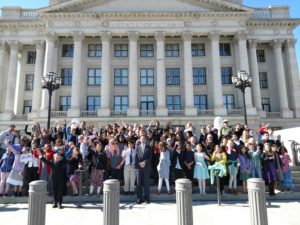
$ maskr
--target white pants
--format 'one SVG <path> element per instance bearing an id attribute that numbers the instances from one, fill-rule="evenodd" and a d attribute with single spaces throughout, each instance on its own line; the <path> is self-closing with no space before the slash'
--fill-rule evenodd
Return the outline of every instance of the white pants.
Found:
<path id="1" fill-rule="evenodd" d="M 229 189 L 233 189 L 232 188 L 236 189 L 237 187 L 237 167 L 236 167 L 233 165 L 228 165 L 228 169 L 230 177 L 229 182 Z"/>
<path id="2" fill-rule="evenodd" d="M 159 178 L 158 188 L 158 192 L 162 191 L 161 190 L 163 179 L 164 178 Z M 166 184 L 167 190 L 169 193 L 170 191 L 169 179 L 164 179 Z"/>
<path id="3" fill-rule="evenodd" d="M 134 192 L 135 190 L 135 186 L 136 172 L 134 166 L 135 165 L 125 165 L 124 170 L 124 189 L 122 189 L 126 192 L 131 191 L 129 192 Z"/>

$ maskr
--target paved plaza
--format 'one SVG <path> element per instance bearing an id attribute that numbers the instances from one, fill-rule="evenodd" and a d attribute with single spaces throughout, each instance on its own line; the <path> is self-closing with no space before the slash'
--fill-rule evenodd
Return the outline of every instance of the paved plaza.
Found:
<path id="1" fill-rule="evenodd" d="M 208 225 L 218 225 L 222 224 L 239 225 L 250 225 L 250 216 L 248 204 L 245 202 L 228 202 L 220 207 L 214 202 L 205 202 L 193 201 L 193 208 L 194 224 L 197 225 L 203 224 Z M 138 205 L 130 203 L 122 203 L 120 206 L 120 225 L 176 225 L 176 203 L 152 203 L 148 205 L 144 204 Z M 47 208 L 46 225 L 60 225 L 64 224 L 81 225 L 102 225 L 103 215 L 102 204 L 85 204 L 82 208 L 78 208 L 73 204 L 65 204 L 65 209 L 52 209 L 50 204 L 47 204 Z M 300 215 L 300 203 L 295 201 L 287 202 L 275 202 L 269 203 L 267 208 L 269 225 L 299 225 Z M 1 224 L 9 222 L 10 225 L 27 225 L 27 214 L 28 204 L 0 204 L 0 218 Z"/>

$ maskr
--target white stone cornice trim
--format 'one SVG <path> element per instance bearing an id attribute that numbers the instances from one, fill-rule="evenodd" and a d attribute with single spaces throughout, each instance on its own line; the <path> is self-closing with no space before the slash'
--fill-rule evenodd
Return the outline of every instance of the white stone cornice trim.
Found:
<path id="1" fill-rule="evenodd" d="M 256 19 L 252 19 L 248 21 L 247 20 L 246 25 L 249 27 L 275 27 L 273 26 L 282 27 L 288 27 L 291 29 L 293 29 L 297 27 L 300 23 L 300 19 L 272 19 L 264 20 L 260 19 L 254 20 Z"/>
<path id="2" fill-rule="evenodd" d="M 208 37 L 211 41 L 218 41 L 220 37 L 220 32 L 216 30 L 212 30 L 214 31 L 210 31 Z"/>
<path id="3" fill-rule="evenodd" d="M 154 33 L 154 36 L 156 41 L 164 41 L 165 39 L 166 33 L 162 31 L 158 31 Z"/>
<path id="4" fill-rule="evenodd" d="M 102 31 L 104 32 L 100 32 L 101 40 L 104 41 L 110 41 L 112 37 L 111 33 L 107 31 Z"/>
<path id="5" fill-rule="evenodd" d="M 284 42 L 284 40 L 282 39 L 275 39 L 271 41 L 270 46 L 274 48 L 274 49 L 278 48 L 282 48 L 282 46 Z"/>
<path id="6" fill-rule="evenodd" d="M 76 41 L 80 42 L 84 40 L 85 38 L 85 36 L 83 32 L 75 31 L 73 32 L 71 32 L 71 36 L 73 37 L 74 42 L 78 42 Z"/>
<path id="7" fill-rule="evenodd" d="M 251 48 L 256 48 L 257 46 L 258 40 L 254 39 L 250 39 L 249 41 L 248 39 L 248 46 L 251 50 Z"/>
<path id="8" fill-rule="evenodd" d="M 129 31 L 128 33 L 128 37 L 129 41 L 137 41 L 139 38 L 139 33 L 134 31 Z"/>
<path id="9" fill-rule="evenodd" d="M 38 29 L 42 29 L 46 27 L 44 22 L 40 21 L 33 22 L 29 21 L 22 21 L 4 22 L 0 21 L 0 29 L 4 31 L 7 30 L 21 30 Z"/>
<path id="10" fill-rule="evenodd" d="M 193 33 L 189 31 L 184 31 L 186 32 L 183 32 L 181 37 L 183 41 L 191 41 L 193 36 Z"/>
<path id="11" fill-rule="evenodd" d="M 289 38 L 291 39 L 287 39 L 285 43 L 287 47 L 291 48 L 295 47 L 296 43 L 297 43 L 297 39 L 293 38 Z"/>

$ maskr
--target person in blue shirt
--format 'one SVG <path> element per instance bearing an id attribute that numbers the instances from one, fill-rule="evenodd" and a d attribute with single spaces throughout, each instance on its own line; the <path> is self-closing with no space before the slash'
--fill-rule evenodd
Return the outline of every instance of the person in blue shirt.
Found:
<path id="1" fill-rule="evenodd" d="M 8 196 L 9 184 L 7 181 L 8 178 L 12 169 L 13 163 L 15 158 L 14 154 L 13 154 L 10 146 L 9 145 L 6 149 L 6 151 L 3 155 L 0 161 L 1 180 L 0 185 L 0 197 L 4 196 Z"/>

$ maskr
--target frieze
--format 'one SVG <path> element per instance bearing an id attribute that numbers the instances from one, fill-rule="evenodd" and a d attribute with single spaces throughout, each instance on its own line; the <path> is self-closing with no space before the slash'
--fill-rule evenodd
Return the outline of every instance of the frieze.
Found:
<path id="1" fill-rule="evenodd" d="M 142 21 L 111 21 L 108 23 L 108 27 L 113 28 L 180 28 L 184 27 L 184 21 Z"/>

